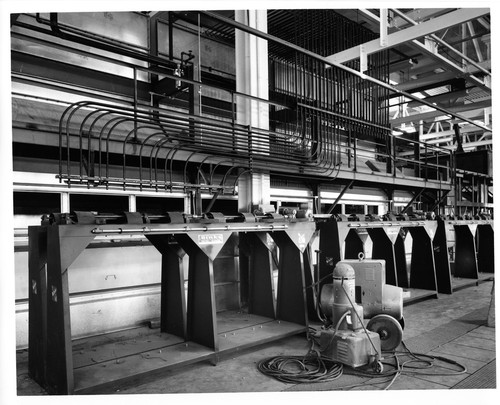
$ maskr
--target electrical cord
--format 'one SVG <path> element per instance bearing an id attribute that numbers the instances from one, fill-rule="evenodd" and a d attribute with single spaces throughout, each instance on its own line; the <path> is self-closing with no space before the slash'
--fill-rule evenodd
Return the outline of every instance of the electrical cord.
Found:
<path id="1" fill-rule="evenodd" d="M 311 350 L 304 356 L 275 356 L 260 361 L 257 365 L 260 372 L 281 382 L 294 384 L 328 382 L 339 379 L 343 374 L 376 379 L 383 379 L 383 381 L 370 381 L 370 385 L 388 384 L 382 389 L 388 390 L 395 382 L 400 375 L 446 376 L 463 374 L 467 370 L 465 366 L 453 360 L 443 357 L 411 352 L 404 343 L 402 344 L 408 351 L 384 353 L 390 357 L 384 357 L 384 360 L 392 357 L 395 363 L 383 362 L 384 366 L 392 367 L 393 369 L 378 373 L 371 371 L 346 367 L 323 356 L 317 350 Z M 430 372 L 420 371 L 443 366 L 435 364 L 436 359 L 460 369 L 456 371 L 444 372 Z M 360 387 L 366 384 L 365 382 L 348 386 L 336 387 L 335 390 Z M 415 362 L 429 363 L 421 367 L 408 365 Z M 409 356 L 412 360 L 402 361 L 400 357 Z"/>
<path id="2" fill-rule="evenodd" d="M 410 356 L 414 359 L 406 361 L 403 365 L 404 367 L 418 370 L 427 369 L 435 367 L 446 368 L 441 365 L 436 364 L 436 360 L 437 361 L 444 363 L 450 366 L 458 367 L 460 370 L 456 371 L 433 373 L 424 373 L 420 371 L 407 371 L 407 373 L 417 374 L 446 376 L 449 375 L 455 375 L 462 374 L 467 372 L 467 368 L 459 362 L 440 356 L 417 353 L 412 352 L 406 345 L 403 341 L 402 343 L 403 347 L 405 350 L 405 352 L 396 352 L 396 353 Z M 415 362 L 426 363 L 427 367 L 408 366 L 408 364 L 415 363 Z"/>
<path id="3" fill-rule="evenodd" d="M 311 350 L 304 356 L 277 356 L 261 360 L 257 365 L 258 370 L 262 373 L 285 383 L 315 383 L 332 381 L 339 378 L 342 374 L 343 368 L 342 364 L 323 358 L 317 351 Z"/>
<path id="4" fill-rule="evenodd" d="M 464 374 L 467 370 L 466 367 L 458 362 L 441 356 L 433 356 L 425 354 L 412 352 L 403 341 L 402 345 L 405 351 L 396 351 L 384 354 L 384 360 L 394 359 L 395 364 L 384 361 L 383 365 L 394 368 L 379 374 L 376 374 L 359 369 L 345 368 L 343 373 L 362 377 L 377 378 L 386 378 L 386 380 L 378 382 L 370 382 L 370 386 L 390 382 L 383 390 L 388 390 L 400 375 L 408 375 L 413 376 L 417 375 L 424 376 L 447 376 Z M 446 368 L 436 362 L 436 360 L 459 369 L 447 372 L 437 372 L 421 371 L 435 368 Z M 421 363 L 424 365 L 420 366 L 409 365 L 413 363 Z M 410 357 L 410 360 L 403 361 L 403 357 Z M 364 384 L 349 386 L 353 388 L 364 385 Z M 387 380 L 388 376 L 392 379 Z"/>
<path id="5" fill-rule="evenodd" d="M 282 382 L 295 384 L 327 382 L 339 379 L 344 373 L 351 375 L 373 379 L 384 379 L 384 381 L 370 381 L 370 385 L 387 384 L 383 389 L 388 390 L 401 375 L 416 375 L 439 376 L 458 375 L 467 372 L 467 367 L 453 360 L 444 357 L 412 352 L 403 341 L 402 345 L 405 351 L 397 351 L 378 353 L 359 315 L 356 311 L 353 303 L 344 287 L 343 278 L 341 286 L 353 310 L 364 330 L 379 359 L 383 353 L 382 364 L 394 369 L 383 372 L 365 371 L 362 367 L 356 369 L 348 367 L 343 367 L 342 363 L 336 362 L 325 356 L 321 355 L 331 344 L 342 322 L 351 311 L 346 311 L 336 323 L 333 334 L 327 345 L 322 350 L 315 349 L 317 330 L 309 326 L 306 338 L 310 341 L 311 347 L 305 356 L 275 356 L 260 361 L 257 365 L 258 370 L 265 375 L 272 377 Z M 422 372 L 435 367 L 446 368 L 437 364 L 436 360 L 448 365 L 458 367 L 459 371 L 441 372 Z M 316 288 L 328 275 L 307 287 L 312 287 L 317 296 L 317 300 L 319 305 L 319 289 Z M 337 390 L 360 387 L 365 384 L 364 383 L 334 388 Z M 323 322 L 323 327 L 327 327 L 327 319 L 318 315 Z M 401 361 L 405 357 L 410 357 L 409 361 Z M 387 362 L 390 358 L 394 359 L 394 363 Z M 315 310 L 321 310 L 320 305 Z M 329 329 L 333 325 L 328 325 Z"/>
<path id="6" fill-rule="evenodd" d="M 333 381 L 342 375 L 343 365 L 325 357 L 314 347 L 318 344 L 315 338 L 317 334 L 317 330 L 309 325 L 307 333 L 307 338 L 310 343 L 310 347 L 305 356 L 299 356 L 295 355 L 287 356 L 278 356 L 270 357 L 260 361 L 257 365 L 258 370 L 265 375 L 272 377 L 284 383 L 313 383 Z M 337 327 L 339 326 L 341 321 L 339 321 Z M 342 316 L 341 320 L 345 319 Z"/>
<path id="7" fill-rule="evenodd" d="M 388 384 L 382 390 L 388 390 L 395 382 L 399 376 L 404 375 L 446 376 L 463 374 L 467 371 L 466 367 L 458 362 L 441 356 L 433 356 L 411 351 L 403 341 L 402 345 L 405 351 L 384 352 L 382 363 L 390 369 L 381 373 L 377 373 L 367 368 L 357 368 L 345 367 L 341 364 L 321 355 L 320 351 L 314 348 L 316 342 L 314 338 L 316 330 L 309 326 L 307 336 L 311 343 L 311 347 L 305 356 L 292 355 L 271 357 L 260 361 L 257 365 L 258 370 L 262 373 L 279 381 L 292 384 L 328 382 L 339 379 L 343 374 L 374 379 L 384 379 L 380 381 L 370 381 L 370 385 Z M 435 368 L 447 368 L 437 362 L 439 362 L 457 369 L 446 372 L 432 372 L 426 371 Z M 367 383 L 363 383 L 344 386 L 334 388 L 337 390 L 360 387 Z M 403 359 L 409 356 L 409 360 Z M 414 364 L 420 363 L 420 366 Z"/>

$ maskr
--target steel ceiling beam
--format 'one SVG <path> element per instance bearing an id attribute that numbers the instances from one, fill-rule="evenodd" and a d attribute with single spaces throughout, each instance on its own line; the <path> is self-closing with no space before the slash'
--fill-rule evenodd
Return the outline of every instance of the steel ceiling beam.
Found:
<path id="1" fill-rule="evenodd" d="M 482 66 L 472 59 L 468 57 L 464 53 L 457 50 L 453 46 L 434 34 L 431 34 L 430 37 L 441 45 L 445 47 L 450 51 L 454 53 L 461 58 L 465 60 L 470 64 L 474 66 L 478 69 L 483 73 L 490 76 L 490 72 L 482 67 Z M 412 24 L 416 26 L 419 24 L 410 18 L 400 11 L 396 9 L 392 9 L 392 11 L 400 15 Z M 472 24 L 469 20 L 465 25 L 472 27 Z M 474 35 L 473 31 L 471 29 L 471 35 Z"/>
<path id="2" fill-rule="evenodd" d="M 431 8 L 433 9 L 416 9 L 407 13 L 407 16 L 414 19 L 421 20 L 426 20 L 430 18 L 444 14 L 454 10 L 455 9 L 437 9 Z M 391 27 L 399 28 L 403 28 L 408 25 L 408 21 L 398 16 L 392 16 L 390 23 Z M 379 16 L 373 13 L 368 9 L 358 9 L 359 12 L 364 15 L 365 18 L 370 20 L 373 23 L 379 25 Z M 373 31 L 378 33 L 375 29 Z"/>
<path id="3" fill-rule="evenodd" d="M 484 139 L 486 140 L 478 141 L 462 141 L 462 149 L 469 147 L 483 146 L 486 145 L 492 144 L 492 139 Z M 456 141 L 454 137 L 449 137 L 447 138 L 446 138 L 435 140 L 428 141 L 427 143 L 431 145 L 438 145 L 444 143 L 452 142 Z M 443 145 L 445 146 L 440 146 L 444 148 L 445 148 L 450 145 Z"/>
<path id="4" fill-rule="evenodd" d="M 369 19 L 373 22 L 377 24 L 379 27 L 380 19 L 377 15 L 376 15 L 367 9 L 359 9 L 359 13 L 360 11 L 365 17 Z"/>
<path id="5" fill-rule="evenodd" d="M 452 115 L 456 113 L 465 113 L 460 115 L 467 119 L 466 114 L 470 114 L 475 117 L 477 113 L 484 112 L 484 108 L 491 107 L 491 100 L 487 100 L 477 103 L 471 103 L 453 107 L 448 108 L 449 112 L 445 113 Z M 417 122 L 421 120 L 429 120 L 443 115 L 442 111 L 431 111 L 404 117 L 398 118 L 391 121 L 391 126 L 394 128 L 401 124 L 406 123 L 413 122 Z M 490 131 L 492 129 L 485 126 L 480 126 L 480 128 Z M 475 122 L 474 125 L 478 126 Z M 470 119 L 468 117 L 468 122 Z"/>
<path id="6" fill-rule="evenodd" d="M 456 78 L 456 74 L 452 72 L 443 72 L 445 73 L 432 74 L 428 76 L 417 78 L 419 79 L 410 80 L 395 86 L 398 90 L 410 92 L 420 91 L 426 89 L 438 87 L 447 84 L 451 81 Z"/>
<path id="7" fill-rule="evenodd" d="M 490 23 L 488 22 L 483 18 L 479 18 L 478 21 L 482 26 L 489 30 L 491 29 Z"/>
<path id="8" fill-rule="evenodd" d="M 451 61 L 447 58 L 435 52 L 429 45 L 422 43 L 418 41 L 413 41 L 412 45 L 417 48 L 423 53 L 434 59 L 437 63 L 445 68 L 449 69 L 457 75 L 463 75 L 469 81 L 476 86 L 481 88 L 486 91 L 491 92 L 491 87 L 487 85 L 484 81 L 469 73 L 468 67 L 462 67 Z"/>
<path id="9" fill-rule="evenodd" d="M 476 54 L 477 57 L 479 62 L 482 62 L 484 60 L 483 57 L 479 44 L 472 22 L 468 22 L 466 25 L 471 35 L 474 48 L 475 48 Z"/>
<path id="10" fill-rule="evenodd" d="M 449 136 L 442 138 L 431 139 L 425 142 L 428 144 L 433 145 L 437 145 L 441 143 L 451 142 L 451 141 L 455 142 L 456 138 L 454 134 L 451 136 Z M 460 136 L 462 139 L 462 145 L 464 146 L 470 143 L 471 142 L 476 142 L 476 140 L 474 141 L 467 141 L 467 137 L 469 137 L 470 136 L 466 134 L 468 133 L 462 133 L 461 131 Z M 488 141 L 491 143 L 492 139 L 490 138 L 488 139 L 482 139 L 482 141 Z M 485 137 L 484 133 L 481 137 Z M 491 131 L 489 134 L 490 134 L 491 137 Z"/>
<path id="11" fill-rule="evenodd" d="M 452 101 L 456 102 L 458 99 L 466 97 L 468 93 L 468 89 L 463 89 L 455 91 L 451 91 L 433 96 L 430 96 L 423 98 L 427 101 L 433 103 L 440 103 Z M 410 101 L 406 107 L 411 108 L 419 107 L 419 102 L 415 101 Z"/>
<path id="12" fill-rule="evenodd" d="M 411 67 L 408 73 L 409 77 L 418 76 L 423 74 L 427 74 L 430 72 L 434 73 L 434 70 L 436 70 L 436 61 L 430 58 L 426 58 L 425 55 L 419 55 L 414 58 L 414 63 Z"/>
<path id="13" fill-rule="evenodd" d="M 452 116 L 457 119 L 470 123 L 486 130 L 492 130 L 489 127 L 452 112 L 447 109 L 428 103 L 409 93 L 399 90 L 394 86 L 385 82 L 367 75 L 336 62 L 333 62 L 322 56 L 306 49 L 277 37 L 247 26 L 247 25 L 237 22 L 231 19 L 210 11 L 200 11 L 200 13 L 214 19 L 229 25 L 235 28 L 267 40 L 287 47 L 310 57 L 316 60 L 324 63 L 328 67 L 335 67 L 359 77 L 366 81 L 374 84 L 412 100 L 421 101 L 421 103 L 441 112 Z"/>
<path id="14" fill-rule="evenodd" d="M 492 140 L 490 139 L 491 140 L 486 140 L 474 142 L 467 142 L 462 144 L 462 146 L 464 150 L 483 146 L 487 146 L 492 145 Z M 458 145 L 454 144 L 455 145 L 447 146 L 441 146 L 441 148 L 451 150 L 456 150 Z"/>
<path id="15" fill-rule="evenodd" d="M 485 140 L 468 142 L 463 142 L 462 147 L 464 150 L 477 147 L 486 146 L 492 145 L 492 139 Z M 397 157 L 403 158 L 415 155 L 415 151 L 408 151 L 402 152 L 397 154 Z M 444 145 L 436 146 L 441 149 L 454 150 L 458 147 L 457 143 L 452 145 Z M 451 142 L 455 139 L 452 136 L 443 140 L 439 143 L 444 142 Z M 428 148 L 438 145 L 438 143 L 438 142 L 429 142 L 425 143 L 430 147 Z M 424 146 L 420 146 L 421 152 L 425 150 Z"/>
<path id="16" fill-rule="evenodd" d="M 434 8 L 427 8 L 425 9 L 419 8 L 408 12 L 406 16 L 410 18 L 418 21 L 422 21 L 437 17 L 449 13 L 455 10 L 451 8 L 440 8 L 442 9 Z M 408 24 L 408 20 L 400 16 L 395 15 L 391 24 L 393 27 L 400 28 L 405 28 Z"/>
<path id="17" fill-rule="evenodd" d="M 367 55 L 374 53 L 412 41 L 434 33 L 440 30 L 455 26 L 483 16 L 489 13 L 489 9 L 484 8 L 468 9 L 461 9 L 410 27 L 406 29 L 387 35 L 387 46 L 381 46 L 379 38 L 361 45 Z M 360 54 L 360 46 L 356 46 L 326 57 L 327 61 L 338 63 L 344 63 L 359 58 Z"/>
<path id="18" fill-rule="evenodd" d="M 449 69 L 455 72 L 466 76 L 471 83 L 484 89 L 491 92 L 491 88 L 489 84 L 474 76 L 467 66 L 463 67 L 453 62 L 447 58 L 439 54 L 431 47 L 427 44 L 421 42 L 415 39 L 429 34 L 432 39 L 475 67 L 479 71 L 486 75 L 490 75 L 489 71 L 485 69 L 478 63 L 459 52 L 446 42 L 432 33 L 440 30 L 475 19 L 488 13 L 490 9 L 463 9 L 441 16 L 420 24 L 396 9 L 390 9 L 414 26 L 392 34 L 387 37 L 387 45 L 383 46 L 380 44 L 380 40 L 374 40 L 361 45 L 362 51 L 359 45 L 330 56 L 328 59 L 339 63 L 343 63 L 360 57 L 360 51 L 365 54 L 374 53 L 406 42 L 410 43 L 420 51 L 429 56 Z M 375 21 L 381 21 L 376 15 L 368 11 L 363 11 L 366 16 Z M 442 24 L 438 22 L 449 20 Z M 422 35 L 423 31 L 428 33 Z"/>
<path id="19" fill-rule="evenodd" d="M 490 86 L 488 84 L 474 76 L 468 71 L 467 66 L 463 67 L 455 64 L 451 61 L 435 52 L 433 49 L 418 41 L 412 41 L 412 44 L 428 55 L 442 63 L 458 73 L 466 75 L 469 80 L 480 87 L 491 92 Z M 434 34 L 430 34 L 430 38 L 458 56 L 459 58 L 468 62 L 468 64 L 473 66 L 485 75 L 492 75 L 489 71 L 463 53 L 459 51 L 445 41 Z M 391 10 L 415 26 L 420 25 L 416 22 L 397 9 L 393 9 Z"/>
<path id="20" fill-rule="evenodd" d="M 443 130 L 445 131 L 434 132 L 425 134 L 420 136 L 420 140 L 423 141 L 437 140 L 440 138 L 444 138 L 449 137 L 454 135 L 454 130 Z M 478 128 L 472 126 L 468 126 L 466 127 L 461 127 L 461 134 L 463 135 L 468 133 L 477 132 L 478 132 Z"/>

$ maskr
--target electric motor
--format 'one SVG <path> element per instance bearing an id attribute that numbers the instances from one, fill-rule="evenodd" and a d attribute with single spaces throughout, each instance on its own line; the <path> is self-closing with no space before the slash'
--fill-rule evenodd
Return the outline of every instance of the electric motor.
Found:
<path id="1" fill-rule="evenodd" d="M 354 367 L 359 367 L 367 364 L 380 365 L 380 337 L 377 333 L 366 330 L 363 326 L 363 308 L 355 302 L 355 269 L 350 265 L 343 262 L 338 262 L 333 271 L 333 284 L 325 285 L 322 291 L 321 304 L 324 312 L 329 314 L 331 325 L 320 333 L 320 344 L 322 356 L 329 359 Z"/>
<path id="2" fill-rule="evenodd" d="M 335 266 L 333 273 L 333 290 L 331 306 L 331 321 L 335 326 L 339 321 L 338 329 L 347 329 L 356 330 L 362 327 L 361 322 L 363 318 L 363 308 L 355 303 L 355 271 L 351 265 L 340 262 Z"/>

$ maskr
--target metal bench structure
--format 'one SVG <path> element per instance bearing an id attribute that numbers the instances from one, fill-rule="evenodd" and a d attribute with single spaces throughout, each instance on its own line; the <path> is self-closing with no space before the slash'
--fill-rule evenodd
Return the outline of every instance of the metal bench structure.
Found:
<path id="1" fill-rule="evenodd" d="M 338 221 L 334 217 L 298 220 L 279 217 L 258 218 L 251 214 L 239 214 L 235 222 L 224 222 L 223 216 L 213 215 L 212 219 L 199 222 L 181 222 L 182 214 L 170 214 L 170 223 L 145 223 L 147 217 L 137 213 L 127 213 L 114 218 L 124 218 L 122 223 L 106 223 L 105 219 L 90 213 L 61 214 L 29 228 L 29 371 L 32 378 L 52 393 L 66 394 L 98 392 L 149 375 L 153 375 L 181 366 L 207 360 L 217 362 L 221 356 L 306 331 L 310 320 L 314 318 L 315 302 L 313 282 L 327 283 L 331 269 L 339 260 L 356 258 L 369 237 L 373 243 L 372 258 L 386 260 L 386 283 L 421 292 L 413 299 L 448 294 L 465 284 L 453 282 L 459 278 L 473 284 L 493 275 L 493 221 L 485 220 L 466 221 L 444 220 L 400 221 Z M 99 348 L 76 350 L 72 340 L 68 275 L 71 264 L 92 241 L 119 236 L 143 235 L 162 254 L 161 277 L 161 332 L 138 344 L 125 346 L 124 342 L 99 344 Z M 248 257 L 248 313 L 222 321 L 216 312 L 213 263 L 231 235 L 237 235 L 240 254 Z M 277 294 L 274 291 L 270 237 L 279 250 Z M 314 275 L 311 253 L 312 243 L 319 234 L 318 273 Z M 189 256 L 189 275 L 187 299 L 184 290 L 184 274 L 181 264 L 184 253 Z M 409 232 L 413 239 L 409 273 L 407 269 L 404 239 Z M 455 255 L 454 266 L 450 261 L 449 246 L 454 246 Z"/>

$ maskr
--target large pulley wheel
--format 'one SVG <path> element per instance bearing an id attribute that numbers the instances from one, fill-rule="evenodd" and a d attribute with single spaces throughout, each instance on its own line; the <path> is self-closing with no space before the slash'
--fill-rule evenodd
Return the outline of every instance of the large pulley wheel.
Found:
<path id="1" fill-rule="evenodd" d="M 403 331 L 401 326 L 399 322 L 393 317 L 385 314 L 377 315 L 370 320 L 367 325 L 367 329 L 371 331 L 379 334 L 380 338 L 381 347 L 382 351 L 392 351 L 396 349 L 402 341 L 403 335 Z"/>

